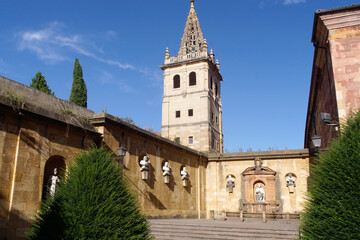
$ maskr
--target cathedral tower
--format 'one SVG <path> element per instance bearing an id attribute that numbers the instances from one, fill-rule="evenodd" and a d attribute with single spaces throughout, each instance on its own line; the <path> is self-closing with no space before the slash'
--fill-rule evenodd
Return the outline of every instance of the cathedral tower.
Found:
<path id="1" fill-rule="evenodd" d="M 213 52 L 208 53 L 208 47 L 207 42 L 202 33 L 197 15 L 195 11 L 194 0 L 191 0 L 190 11 L 188 15 L 179 51 L 177 56 L 171 57 L 167 47 L 165 53 L 165 61 L 161 68 L 164 72 L 164 93 L 162 107 L 162 118 L 161 135 L 191 148 L 201 151 L 206 151 L 215 150 L 219 152 L 223 152 L 222 111 L 220 90 L 223 79 L 220 73 L 220 65 Z"/>

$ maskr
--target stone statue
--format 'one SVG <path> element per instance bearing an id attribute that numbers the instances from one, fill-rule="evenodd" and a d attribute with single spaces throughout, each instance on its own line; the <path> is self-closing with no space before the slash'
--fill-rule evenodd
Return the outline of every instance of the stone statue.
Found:
<path id="1" fill-rule="evenodd" d="M 183 169 L 180 173 L 181 175 L 181 179 L 184 180 L 188 180 L 188 174 L 186 170 L 186 167 L 183 167 Z"/>
<path id="2" fill-rule="evenodd" d="M 261 171 L 262 165 L 262 160 L 261 159 L 257 157 L 257 159 L 256 157 L 254 162 L 255 166 L 255 171 Z"/>
<path id="3" fill-rule="evenodd" d="M 164 166 L 162 168 L 163 172 L 163 176 L 170 176 L 171 174 L 171 169 L 168 165 L 170 164 L 167 162 L 165 162 Z"/>
<path id="4" fill-rule="evenodd" d="M 287 182 L 286 186 L 289 188 L 289 192 L 292 193 L 294 192 L 294 187 L 296 187 L 296 179 L 292 176 L 292 172 L 291 174 L 290 172 L 286 178 L 286 182 Z"/>
<path id="5" fill-rule="evenodd" d="M 235 188 L 235 182 L 231 175 L 229 175 L 227 179 L 227 188 L 229 193 L 232 193 L 233 191 L 234 186 Z"/>
<path id="6" fill-rule="evenodd" d="M 149 158 L 146 156 L 144 156 L 142 160 L 140 161 L 140 165 L 141 167 L 140 168 L 141 172 L 145 171 L 149 171 L 149 166 L 150 166 L 149 162 Z"/>
<path id="7" fill-rule="evenodd" d="M 261 184 L 258 184 L 256 190 L 255 189 L 256 202 L 264 203 L 265 201 L 265 192 L 263 188 L 262 189 Z"/>
<path id="8" fill-rule="evenodd" d="M 53 174 L 49 177 L 47 184 L 48 189 L 49 193 L 50 196 L 53 197 L 55 193 L 56 189 L 57 182 L 58 184 L 59 182 L 59 177 L 57 175 L 57 168 L 54 168 Z"/>

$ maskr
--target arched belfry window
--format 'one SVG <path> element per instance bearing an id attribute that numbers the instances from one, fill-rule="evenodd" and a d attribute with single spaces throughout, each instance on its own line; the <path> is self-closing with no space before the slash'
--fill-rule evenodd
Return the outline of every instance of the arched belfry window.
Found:
<path id="1" fill-rule="evenodd" d="M 173 88 L 180 88 L 180 76 L 179 75 L 175 75 L 173 79 Z"/>
<path id="2" fill-rule="evenodd" d="M 189 75 L 189 85 L 192 86 L 196 85 L 196 73 L 195 72 L 191 72 Z"/>

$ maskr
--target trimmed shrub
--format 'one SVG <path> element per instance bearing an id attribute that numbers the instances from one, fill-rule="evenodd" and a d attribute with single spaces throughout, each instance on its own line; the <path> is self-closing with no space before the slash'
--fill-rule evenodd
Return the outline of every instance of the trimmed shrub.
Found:
<path id="1" fill-rule="evenodd" d="M 82 153 L 77 156 L 73 165 L 69 167 L 69 170 L 58 187 L 53 197 L 51 197 L 43 204 L 30 232 L 28 236 L 28 239 L 111 239 L 150 239 L 149 234 L 149 228 L 144 216 L 139 210 L 138 203 L 135 197 L 128 187 L 128 184 L 122 175 L 122 169 L 114 160 L 112 153 L 105 152 L 103 148 L 93 148 L 87 153 Z"/>
<path id="2" fill-rule="evenodd" d="M 360 239 L 360 147 L 360 111 L 348 119 L 341 132 L 339 139 L 332 141 L 329 151 L 321 153 L 317 156 L 316 161 L 311 171 L 311 179 L 312 183 L 309 188 L 308 197 L 303 217 L 303 221 L 300 228 L 300 238 L 303 239 Z"/>

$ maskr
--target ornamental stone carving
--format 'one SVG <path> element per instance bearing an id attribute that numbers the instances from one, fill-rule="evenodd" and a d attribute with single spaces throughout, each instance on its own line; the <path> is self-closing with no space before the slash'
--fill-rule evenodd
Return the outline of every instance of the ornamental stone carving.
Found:
<path id="1" fill-rule="evenodd" d="M 294 193 L 294 190 L 296 186 L 296 178 L 292 175 L 294 174 L 290 173 L 288 175 L 287 173 L 286 180 L 286 186 L 288 187 L 289 191 L 290 194 Z"/>
<path id="2" fill-rule="evenodd" d="M 169 162 L 165 162 L 163 167 L 162 168 L 163 172 L 164 180 L 165 183 L 169 183 L 170 181 L 171 172 L 171 168 L 169 166 Z"/>
<path id="3" fill-rule="evenodd" d="M 49 178 L 47 183 L 48 193 L 51 197 L 53 197 L 55 193 L 57 184 L 60 181 L 58 176 L 57 175 L 57 168 L 54 168 L 53 173 Z"/>
<path id="4" fill-rule="evenodd" d="M 181 177 L 183 184 L 184 187 L 188 186 L 188 183 L 189 175 L 186 170 L 186 166 L 185 168 L 184 166 L 180 173 L 181 175 Z"/>
<path id="5" fill-rule="evenodd" d="M 235 186 L 235 182 L 231 175 L 228 175 L 227 182 L 227 186 L 226 184 L 227 190 L 229 193 L 233 193 L 233 190 Z"/>
<path id="6" fill-rule="evenodd" d="M 259 203 L 265 203 L 265 192 L 261 185 L 262 184 L 257 184 L 257 189 L 256 187 L 255 194 L 256 202 Z"/>
<path id="7" fill-rule="evenodd" d="M 150 167 L 149 158 L 146 156 L 144 156 L 142 160 L 140 162 L 140 169 L 142 177 L 143 180 L 149 179 L 148 178 Z"/>

